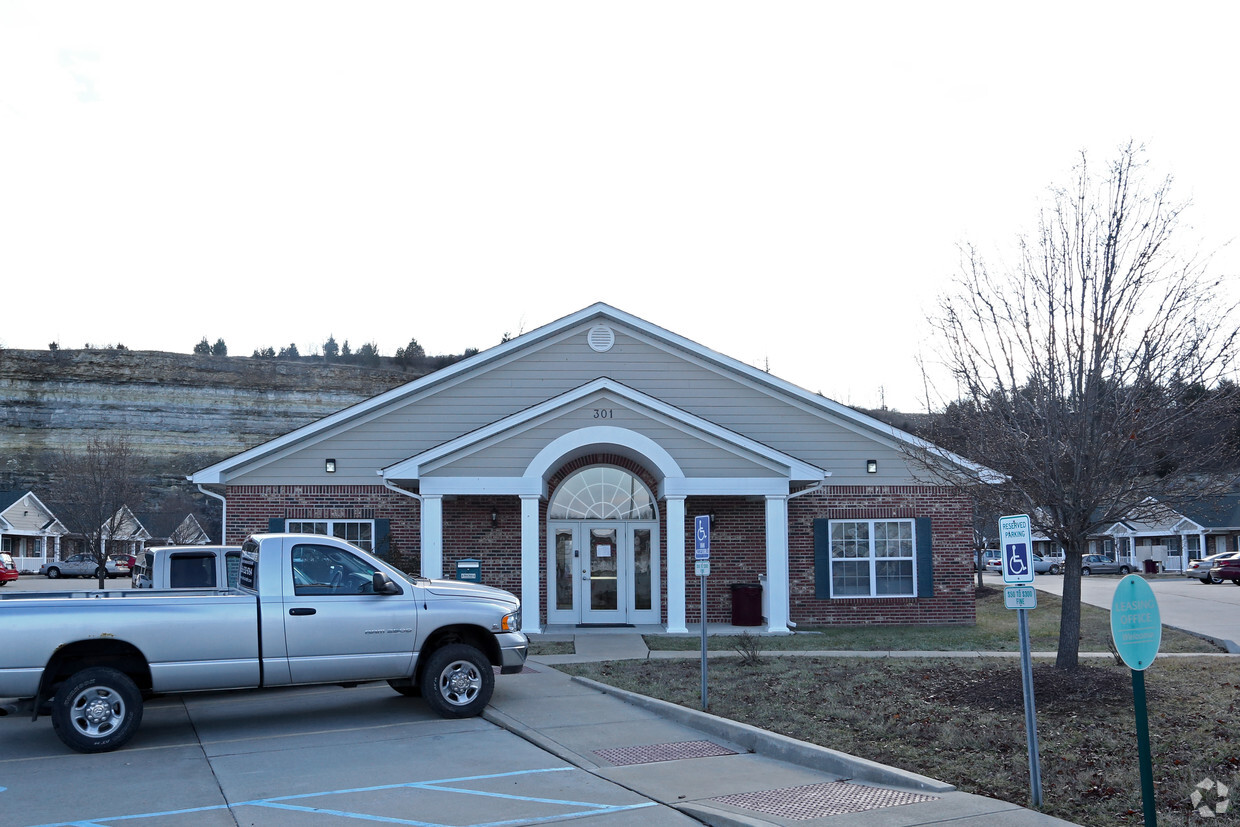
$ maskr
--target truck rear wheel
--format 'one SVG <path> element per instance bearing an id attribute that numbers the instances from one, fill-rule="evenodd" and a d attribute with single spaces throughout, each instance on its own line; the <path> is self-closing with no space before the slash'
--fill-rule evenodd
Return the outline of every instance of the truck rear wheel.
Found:
<path id="1" fill-rule="evenodd" d="M 93 753 L 115 750 L 128 742 L 139 726 L 143 712 L 141 695 L 135 683 L 124 673 L 108 667 L 92 667 L 77 672 L 61 685 L 55 694 L 52 706 L 52 719 L 54 731 L 65 745 L 78 752 Z"/>
<path id="2" fill-rule="evenodd" d="M 494 686 L 494 674 L 490 663 L 484 654 L 474 647 L 464 644 L 449 644 L 432 653 L 422 674 L 422 693 L 431 710 L 442 717 L 463 718 L 479 715 L 491 698 Z"/>

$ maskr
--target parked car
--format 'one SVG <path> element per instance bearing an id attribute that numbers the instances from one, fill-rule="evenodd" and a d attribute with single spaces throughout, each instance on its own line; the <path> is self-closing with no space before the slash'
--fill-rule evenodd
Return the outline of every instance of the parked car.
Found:
<path id="1" fill-rule="evenodd" d="M 5 586 L 8 582 L 19 579 L 19 573 L 10 554 L 6 553 L 0 553 L 0 586 Z"/>
<path id="2" fill-rule="evenodd" d="M 84 553 L 73 555 L 63 560 L 46 563 L 41 566 L 38 573 L 50 579 L 56 579 L 60 577 L 97 577 L 99 566 L 93 555 Z M 122 571 L 114 560 L 108 559 L 106 566 L 106 577 L 113 578 L 128 575 L 128 569 Z"/>
<path id="3" fill-rule="evenodd" d="M 1112 559 L 1102 555 L 1093 554 L 1082 557 L 1082 575 L 1087 576 L 1094 574 L 1115 574 L 1126 575 L 1133 571 L 1133 567 L 1127 564 L 1119 563 Z"/>
<path id="4" fill-rule="evenodd" d="M 1054 574 L 1060 574 L 1062 570 L 1061 564 L 1059 560 L 1055 558 L 1045 558 L 1039 555 L 1032 555 L 1034 572 L 1037 574 L 1047 573 Z"/>
<path id="5" fill-rule="evenodd" d="M 128 574 L 131 570 L 133 557 L 124 554 L 109 555 L 109 562 L 115 563 L 118 569 L 124 574 Z"/>
<path id="6" fill-rule="evenodd" d="M 1216 560 L 1208 572 L 1215 583 L 1229 580 L 1240 587 L 1240 553 L 1235 553 L 1231 555 L 1225 555 L 1223 559 Z"/>
<path id="7" fill-rule="evenodd" d="M 987 571 L 1002 572 L 1002 561 L 999 552 L 986 552 L 985 556 L 984 569 Z"/>
<path id="8" fill-rule="evenodd" d="M 1211 571 L 1212 567 L 1224 560 L 1240 558 L 1240 552 L 1224 552 L 1211 555 L 1198 559 L 1190 560 L 1184 572 L 1185 576 L 1196 578 L 1205 584 L 1222 582 L 1213 578 Z"/>

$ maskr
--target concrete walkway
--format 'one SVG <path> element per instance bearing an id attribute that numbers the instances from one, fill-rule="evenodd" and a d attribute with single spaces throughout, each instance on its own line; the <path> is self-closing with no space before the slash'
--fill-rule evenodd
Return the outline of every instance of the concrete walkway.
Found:
<path id="1" fill-rule="evenodd" d="M 576 654 L 531 656 L 523 674 L 496 681 L 495 695 L 483 716 L 576 766 L 715 827 L 779 825 L 786 827 L 840 827 L 844 825 L 922 825 L 950 823 L 964 827 L 1062 825 L 1070 823 L 1006 802 L 961 792 L 943 782 L 690 709 L 570 676 L 553 669 L 556 663 L 672 657 L 701 657 L 699 652 L 651 653 L 636 629 L 599 629 L 586 632 L 552 629 L 533 640 L 572 640 Z"/>

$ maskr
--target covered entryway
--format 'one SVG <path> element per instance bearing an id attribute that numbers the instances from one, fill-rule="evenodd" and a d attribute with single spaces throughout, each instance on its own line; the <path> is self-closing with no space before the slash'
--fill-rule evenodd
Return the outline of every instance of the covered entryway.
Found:
<path id="1" fill-rule="evenodd" d="M 564 480 L 552 496 L 548 510 L 547 550 L 548 624 L 619 625 L 660 622 L 658 524 L 654 498 L 644 483 L 630 472 L 613 466 L 597 465 L 579 470 Z"/>

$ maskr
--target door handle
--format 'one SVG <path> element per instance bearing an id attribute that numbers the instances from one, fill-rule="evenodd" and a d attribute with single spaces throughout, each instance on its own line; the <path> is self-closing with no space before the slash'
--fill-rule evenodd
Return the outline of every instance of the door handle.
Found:
<path id="1" fill-rule="evenodd" d="M 303 616 L 316 614 L 316 609 L 312 608 L 289 608 L 289 614 L 293 616 Z"/>

